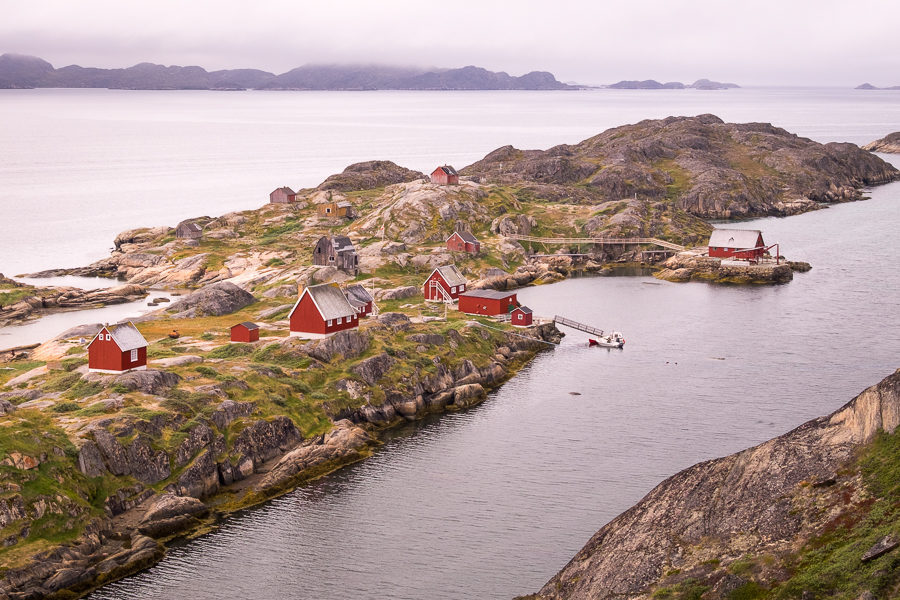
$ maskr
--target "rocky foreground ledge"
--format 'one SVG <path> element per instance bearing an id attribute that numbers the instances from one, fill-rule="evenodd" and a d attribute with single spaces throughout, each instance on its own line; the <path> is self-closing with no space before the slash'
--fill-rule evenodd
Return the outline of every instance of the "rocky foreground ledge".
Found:
<path id="1" fill-rule="evenodd" d="M 214 344 L 211 351 L 192 354 L 162 351 L 176 346 L 168 338 L 151 346 L 151 368 L 119 375 L 87 373 L 83 357 L 68 358 L 55 368 L 38 367 L 0 393 L 0 546 L 0 600 L 71 598 L 154 563 L 164 556 L 166 544 L 177 537 L 209 528 L 232 512 L 293 489 L 301 483 L 368 456 L 385 428 L 430 414 L 475 406 L 541 351 L 560 341 L 561 334 L 551 323 L 506 333 L 463 318 L 436 323 L 414 323 L 403 313 L 388 312 L 366 322 L 362 329 L 341 331 L 329 338 L 312 342 L 296 338 L 269 339 L 253 344 Z M 62 543 L 45 541 L 50 537 L 70 540 Z"/>
<path id="2" fill-rule="evenodd" d="M 699 463 L 662 482 L 637 504 L 600 529 L 577 555 L 532 599 L 769 598 L 896 598 L 900 585 L 900 480 L 898 474 L 900 407 L 900 369 L 832 414 L 807 422 L 791 432 L 744 451 L 722 458 Z"/>
<path id="3" fill-rule="evenodd" d="M 777 284 L 792 281 L 794 271 L 805 272 L 810 270 L 811 266 L 805 262 L 781 260 L 777 265 L 774 261 L 768 261 L 758 264 L 750 264 L 745 261 L 730 261 L 703 255 L 697 252 L 682 252 L 666 260 L 661 271 L 655 272 L 654 276 L 660 279 L 673 282 L 702 281 L 717 283 L 746 284 Z"/>

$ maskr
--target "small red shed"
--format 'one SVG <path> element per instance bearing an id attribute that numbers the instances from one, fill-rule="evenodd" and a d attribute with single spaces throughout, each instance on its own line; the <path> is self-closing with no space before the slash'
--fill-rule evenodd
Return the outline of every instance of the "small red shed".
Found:
<path id="1" fill-rule="evenodd" d="M 459 176 L 456 170 L 451 166 L 446 165 L 435 168 L 430 177 L 433 184 L 452 185 L 459 183 Z"/>
<path id="2" fill-rule="evenodd" d="M 231 327 L 231 331 L 230 340 L 233 342 L 251 342 L 258 341 L 260 332 L 259 327 L 256 323 L 248 322 L 242 322 Z"/>
<path id="3" fill-rule="evenodd" d="M 511 325 L 519 327 L 527 327 L 532 325 L 533 317 L 532 310 L 526 306 L 518 306 L 511 312 Z"/>
<path id="4" fill-rule="evenodd" d="M 349 302 L 344 294 L 336 284 L 321 284 L 305 288 L 289 314 L 290 334 L 307 338 L 320 338 L 327 337 L 338 331 L 358 327 L 359 319 L 356 310 Z"/>
<path id="5" fill-rule="evenodd" d="M 359 317 L 365 317 L 372 313 L 374 305 L 374 299 L 370 293 L 360 284 L 353 284 L 345 288 L 344 293 L 348 301 L 356 310 Z"/>
<path id="6" fill-rule="evenodd" d="M 122 373 L 133 370 L 141 370 L 146 369 L 147 359 L 147 342 L 132 322 L 127 322 L 103 326 L 88 345 L 89 364 L 89 371 L 104 373 Z"/>
<path id="7" fill-rule="evenodd" d="M 276 189 L 270 193 L 270 203 L 289 203 L 296 202 L 296 193 L 290 188 L 285 186 Z"/>
<path id="8" fill-rule="evenodd" d="M 454 265 L 445 265 L 435 269 L 426 280 L 423 286 L 424 300 L 451 302 L 457 299 L 461 293 L 465 292 L 467 283 L 466 279 Z"/>
<path id="9" fill-rule="evenodd" d="M 467 231 L 455 231 L 446 241 L 446 245 L 449 250 L 457 252 L 465 252 L 473 254 L 478 254 L 480 250 L 480 242 L 475 238 L 473 234 Z"/>
<path id="10" fill-rule="evenodd" d="M 491 290 L 473 290 L 460 295 L 459 298 L 459 311 L 468 314 L 474 314 L 491 316 L 510 313 L 514 309 L 519 306 L 515 292 Z"/>
<path id="11" fill-rule="evenodd" d="M 710 237 L 708 245 L 708 253 L 709 257 L 755 260 L 762 258 L 766 251 L 765 243 L 760 230 L 720 229 L 714 229 Z"/>

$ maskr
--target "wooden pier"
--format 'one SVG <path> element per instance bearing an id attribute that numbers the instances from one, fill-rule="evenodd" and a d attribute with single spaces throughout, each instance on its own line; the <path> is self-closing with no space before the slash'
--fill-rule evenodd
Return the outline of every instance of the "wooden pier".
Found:
<path id="1" fill-rule="evenodd" d="M 598 237 L 576 238 L 553 238 L 511 234 L 503 237 L 521 242 L 530 242 L 539 243 L 546 246 L 548 244 L 565 244 L 570 245 L 574 244 L 578 245 L 582 244 L 603 245 L 645 245 L 649 244 L 680 252 L 685 250 L 685 247 L 671 242 L 654 238 L 637 237 L 631 238 L 610 238 Z"/>
<path id="2" fill-rule="evenodd" d="M 553 319 L 556 324 L 561 325 L 601 337 L 605 335 L 603 330 L 557 315 L 555 315 Z"/>

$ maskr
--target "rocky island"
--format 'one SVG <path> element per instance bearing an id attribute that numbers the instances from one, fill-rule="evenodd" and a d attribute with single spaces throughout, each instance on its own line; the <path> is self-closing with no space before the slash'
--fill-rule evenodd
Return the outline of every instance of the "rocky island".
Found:
<path id="1" fill-rule="evenodd" d="M 190 220 L 197 235 L 179 237 L 180 228 L 143 228 L 120 233 L 110 256 L 87 267 L 49 272 L 113 277 L 130 286 L 179 288 L 187 295 L 136 323 L 147 340 L 148 369 L 116 375 L 89 372 L 84 337 L 99 331 L 100 323 L 67 332 L 2 365 L 0 378 L 0 598 L 70 597 L 156 562 L 171 539 L 211 526 L 218 519 L 369 454 L 386 427 L 434 412 L 463 409 L 477 403 L 536 355 L 560 340 L 552 321 L 520 329 L 423 301 L 422 282 L 437 266 L 454 264 L 472 287 L 501 289 L 557 281 L 577 272 L 600 272 L 640 260 L 640 245 L 586 243 L 588 256 L 573 260 L 563 244 L 556 255 L 535 257 L 522 236 L 579 239 L 649 237 L 684 246 L 705 245 L 711 229 L 706 218 L 792 214 L 862 197 L 860 187 L 900 179 L 900 171 L 852 144 L 818 144 L 767 124 L 728 124 L 711 115 L 647 121 L 614 129 L 575 145 L 524 151 L 506 145 L 462 170 L 458 183 L 445 185 L 387 161 L 359 162 L 311 189 L 278 188 L 262 208 Z M 356 328 L 313 342 L 289 335 L 289 314 L 300 290 L 315 283 L 359 283 L 372 293 L 379 310 Z M 314 247 L 336 233 L 353 243 L 359 258 L 352 271 L 314 262 Z M 257 322 L 263 331 L 258 341 L 230 343 L 228 328 L 239 322 Z M 447 239 L 457 231 L 481 241 L 476 253 L 448 248 Z M 32 290 L 21 291 L 14 282 L 3 293 L 26 294 L 3 311 L 14 309 Z"/>
<path id="2" fill-rule="evenodd" d="M 861 148 L 872 152 L 895 153 L 900 153 L 900 132 L 894 132 L 880 139 L 865 145 Z"/>
<path id="3" fill-rule="evenodd" d="M 645 80 L 641 81 L 633 80 L 623 80 L 605 87 L 613 89 L 627 89 L 646 90 L 669 89 L 688 89 L 711 90 L 719 90 L 739 88 L 738 84 L 713 81 L 704 78 L 698 80 L 691 84 L 686 84 L 679 82 L 673 82 L 661 83 L 655 80 Z"/>

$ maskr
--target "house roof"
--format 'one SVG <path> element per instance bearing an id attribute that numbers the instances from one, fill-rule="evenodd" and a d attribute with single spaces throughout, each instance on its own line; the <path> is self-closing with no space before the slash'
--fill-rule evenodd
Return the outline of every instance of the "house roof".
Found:
<path id="1" fill-rule="evenodd" d="M 513 311 L 519 311 L 525 314 L 531 314 L 534 312 L 528 307 L 523 305 L 518 307 Z"/>
<path id="2" fill-rule="evenodd" d="M 107 330 L 111 335 L 112 339 L 123 352 L 128 351 L 147 346 L 147 342 L 132 322 L 124 322 L 111 325 L 106 325 L 100 329 L 91 341 L 91 344 L 103 330 Z"/>
<path id="3" fill-rule="evenodd" d="M 184 227 L 188 228 L 189 230 L 197 232 L 202 231 L 202 227 L 198 224 L 192 221 L 183 221 L 177 225 L 176 229 L 180 229 Z"/>
<path id="4" fill-rule="evenodd" d="M 442 170 L 445 174 L 450 175 L 458 175 L 457 171 L 451 166 L 447 165 L 446 165 L 438 167 L 439 168 L 435 170 Z"/>
<path id="5" fill-rule="evenodd" d="M 500 300 L 509 298 L 515 296 L 516 292 L 512 292 L 506 291 L 506 292 L 488 289 L 482 290 L 470 290 L 460 295 L 463 296 L 477 298 L 495 299 Z"/>
<path id="6" fill-rule="evenodd" d="M 339 208 L 348 208 L 352 207 L 351 203 L 348 201 L 340 201 L 336 203 L 336 207 Z"/>
<path id="7" fill-rule="evenodd" d="M 251 330 L 259 329 L 259 325 L 255 323 L 251 322 L 242 322 L 233 326 L 232 325 L 232 329 L 239 326 L 244 326 L 246 329 Z"/>
<path id="8" fill-rule="evenodd" d="M 745 249 L 749 249 L 756 248 L 758 239 L 761 234 L 760 230 L 720 229 L 714 229 L 710 236 L 708 245 L 711 247 L 723 247 Z"/>
<path id="9" fill-rule="evenodd" d="M 435 272 L 439 273 L 448 286 L 454 286 L 463 285 L 467 283 L 466 279 L 454 265 L 445 265 L 436 268 L 429 277 L 428 280 L 433 276 Z"/>
<path id="10" fill-rule="evenodd" d="M 478 241 L 472 233 L 468 231 L 456 231 L 455 233 L 459 234 L 462 239 L 466 242 L 471 243 L 478 243 Z"/>
<path id="11" fill-rule="evenodd" d="M 289 313 L 289 317 L 296 309 L 305 294 L 309 294 L 323 319 L 328 320 L 354 315 L 356 312 L 338 286 L 328 283 L 307 287 L 304 289 L 294 306 Z"/>
<path id="12" fill-rule="evenodd" d="M 368 291 L 361 284 L 356 284 L 345 287 L 344 293 L 351 304 L 357 304 L 361 306 L 373 301 L 374 299 Z"/>
<path id="13" fill-rule="evenodd" d="M 335 250 L 339 252 L 344 251 L 350 250 L 354 250 L 353 244 L 349 237 L 345 236 L 334 236 L 330 239 Z"/>
<path id="14" fill-rule="evenodd" d="M 280 190 L 284 191 L 286 194 L 291 195 L 295 195 L 295 193 L 290 187 L 284 186 L 285 187 L 275 188 L 277 189 L 273 191 L 273 193 Z"/>

